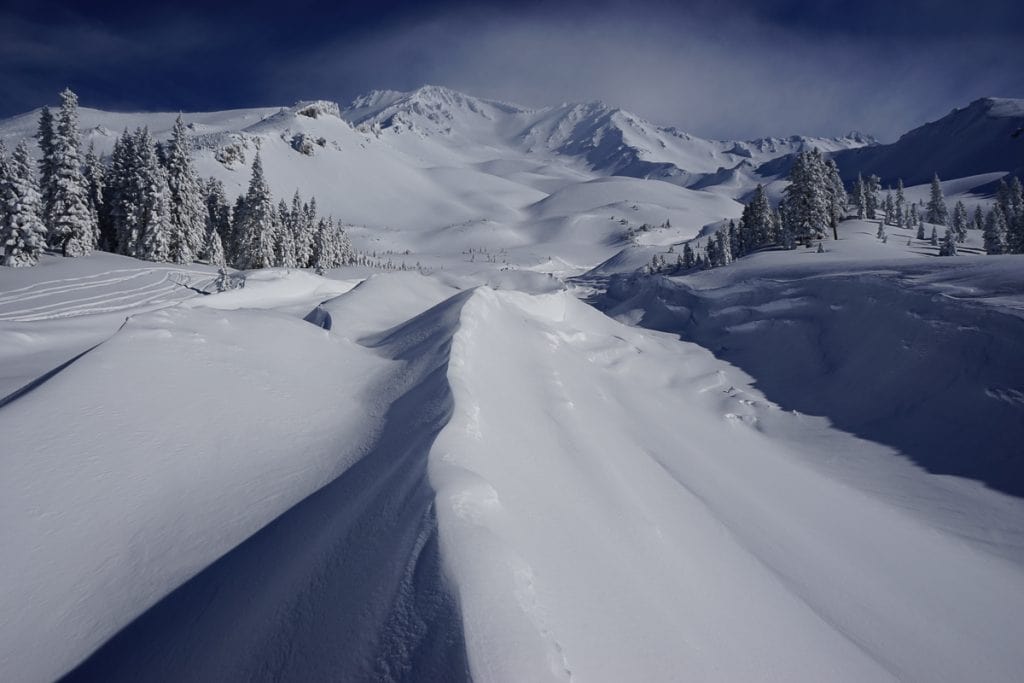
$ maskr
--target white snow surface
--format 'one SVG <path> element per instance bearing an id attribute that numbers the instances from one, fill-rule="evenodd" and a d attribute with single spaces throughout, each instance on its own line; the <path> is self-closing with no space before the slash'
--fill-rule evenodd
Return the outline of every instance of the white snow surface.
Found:
<path id="1" fill-rule="evenodd" d="M 754 386 L 754 377 L 679 336 L 626 325 L 585 304 L 544 272 L 400 274 L 334 280 L 282 269 L 249 273 L 245 289 L 202 297 L 182 287 L 161 295 L 159 268 L 121 257 L 49 259 L 38 269 L 1 272 L 5 378 L 37 349 L 54 349 L 51 374 L 0 401 L 0 546 L 0 678 L 13 681 L 84 680 L 298 680 L 468 677 L 483 681 L 851 680 L 1012 681 L 1024 664 L 1018 642 L 1024 616 L 1024 499 L 979 485 L 976 477 L 933 473 L 897 446 L 840 430 L 824 418 L 788 409 Z M 880 281 L 906 296 L 937 297 L 999 338 L 1008 328 L 977 313 L 977 306 L 1020 322 L 1019 257 L 930 259 L 927 248 L 875 241 L 871 225 L 851 222 L 827 252 L 766 253 L 684 281 L 690 290 L 723 296 L 745 281 L 761 292 L 770 278 L 793 290 L 786 299 L 750 302 L 732 334 L 790 312 L 841 332 L 859 323 L 853 297 L 876 298 Z M 685 302 L 641 297 L 625 302 L 617 317 L 646 324 Z M 842 281 L 849 306 L 807 305 L 813 282 Z M 1011 417 L 1020 418 L 1012 364 L 1000 399 Z M 208 282 L 209 270 L 199 265 L 187 283 Z"/>

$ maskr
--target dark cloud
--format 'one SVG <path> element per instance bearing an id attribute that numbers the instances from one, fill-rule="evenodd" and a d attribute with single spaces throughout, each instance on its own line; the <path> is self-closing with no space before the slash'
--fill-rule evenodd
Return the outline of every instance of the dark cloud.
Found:
<path id="1" fill-rule="evenodd" d="M 710 137 L 741 137 L 787 133 L 836 134 L 857 128 L 887 138 L 983 95 L 1024 96 L 1024 58 L 1018 44 L 1024 32 L 1024 3 L 979 0 L 970 4 L 909 0 L 899 3 L 786 0 L 670 2 L 458 2 L 326 3 L 298 0 L 287 6 L 251 3 L 242 11 L 226 5 L 176 4 L 173 12 L 136 3 L 117 12 L 117 3 L 86 15 L 72 6 L 53 5 L 43 20 L 35 10 L 0 17 L 0 116 L 48 102 L 66 81 L 80 90 L 85 104 L 156 109 L 206 109 L 284 103 L 302 98 L 323 97 L 344 100 L 370 88 L 409 89 L 429 82 L 532 105 L 599 98 L 656 121 Z"/>

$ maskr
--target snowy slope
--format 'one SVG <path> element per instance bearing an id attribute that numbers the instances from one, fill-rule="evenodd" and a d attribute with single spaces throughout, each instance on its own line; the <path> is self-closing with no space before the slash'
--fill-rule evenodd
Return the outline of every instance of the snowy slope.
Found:
<path id="1" fill-rule="evenodd" d="M 840 151 L 833 155 L 847 181 L 855 179 L 858 173 L 879 175 L 885 184 L 894 184 L 901 176 L 906 184 L 927 183 L 936 172 L 942 180 L 995 172 L 1024 174 L 1024 138 L 1011 136 L 1024 125 L 1024 99 L 982 98 L 951 112 L 942 118 L 911 130 L 894 143 L 856 150 Z"/>
<path id="2" fill-rule="evenodd" d="M 1024 609 L 1024 503 L 960 478 L 933 477 L 892 449 L 837 430 L 822 419 L 784 410 L 743 372 L 696 345 L 614 321 L 564 291 L 530 294 L 408 274 L 378 275 L 354 287 L 301 273 L 252 273 L 253 287 L 132 316 L 114 336 L 0 411 L 5 448 L 0 455 L 0 543 L 10 551 L 0 569 L 0 631 L 0 670 L 5 680 L 48 681 L 73 668 L 122 628 L 68 680 L 300 680 L 410 678 L 493 681 L 552 680 L 1013 680 L 1023 662 L 1016 644 Z M 925 279 L 931 291 L 965 291 L 981 278 L 932 272 Z M 107 265 L 91 257 L 73 262 L 76 273 Z M 301 317 L 297 305 L 333 296 Z M 513 284 L 543 292 L 543 278 Z M 833 267 L 855 255 L 824 255 Z"/>
<path id="3" fill-rule="evenodd" d="M 991 487 L 1017 495 L 1024 493 L 1024 463 L 1019 446 L 1024 436 L 1021 390 L 1024 385 L 1024 367 L 1018 349 L 1024 336 L 1024 296 L 1020 284 L 1022 256 L 992 257 L 979 255 L 980 237 L 974 230 L 956 258 L 936 258 L 937 248 L 913 238 L 913 232 L 887 226 L 888 242 L 876 240 L 877 222 L 849 221 L 840 226 L 840 242 L 826 242 L 827 254 L 804 250 L 755 254 L 725 268 L 672 279 L 616 276 L 609 286 L 609 312 L 654 329 L 677 332 L 752 374 L 764 392 L 786 407 L 830 418 L 837 427 L 895 447 L 929 471 L 978 479 Z"/>

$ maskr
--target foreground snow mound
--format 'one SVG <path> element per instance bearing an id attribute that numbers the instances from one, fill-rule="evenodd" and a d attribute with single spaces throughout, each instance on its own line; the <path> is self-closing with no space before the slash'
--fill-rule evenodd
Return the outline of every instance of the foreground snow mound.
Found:
<path id="1" fill-rule="evenodd" d="M 537 296 L 480 289 L 464 305 L 452 344 L 448 375 L 454 399 L 453 414 L 431 451 L 431 479 L 437 489 L 442 553 L 462 607 L 470 667 L 475 680 L 887 680 L 1012 680 L 1022 663 L 1014 635 L 1024 628 L 1021 553 L 1022 504 L 1002 498 L 926 496 L 920 473 L 909 473 L 915 495 L 884 494 L 822 466 L 827 457 L 881 455 L 885 450 L 828 429 L 824 421 L 784 413 L 749 387 L 746 376 L 718 362 L 704 349 L 616 323 L 565 293 Z M 937 510 L 952 506 L 960 512 L 958 533 L 950 533 Z M 1017 553 L 1012 563 L 988 551 L 1001 543 Z"/>
<path id="2" fill-rule="evenodd" d="M 66 671 L 151 604 L 354 463 L 374 425 L 374 407 L 359 391 L 369 377 L 387 367 L 385 361 L 362 347 L 330 336 L 297 318 L 279 313 L 174 308 L 132 317 L 122 330 L 32 391 L 0 409 L 0 516 L 0 541 L 6 558 L 0 565 L 0 676 L 8 681 L 47 681 Z"/>
<path id="3" fill-rule="evenodd" d="M 0 575 L 0 679 L 13 680 L 149 681 L 302 680 L 656 681 L 697 680 L 1012 680 L 1024 664 L 1016 641 L 1024 616 L 1024 502 L 975 486 L 953 486 L 905 463 L 891 450 L 831 429 L 825 420 L 784 411 L 750 386 L 750 378 L 698 346 L 616 322 L 532 273 L 493 280 L 495 287 L 529 286 L 536 294 L 471 286 L 466 278 L 403 273 L 371 277 L 298 317 L 295 308 L 338 285 L 275 271 L 255 275 L 249 300 L 219 308 L 218 295 L 131 317 L 120 331 L 0 409 L 0 543 L 7 551 Z"/>
<path id="4" fill-rule="evenodd" d="M 808 252 L 787 254 L 765 253 L 725 269 L 679 278 L 618 277 L 611 282 L 607 304 L 611 314 L 650 328 L 678 333 L 752 374 L 765 394 L 787 408 L 828 417 L 840 428 L 894 447 L 931 472 L 968 477 L 1014 495 L 1024 495 L 1024 394 L 1024 360 L 1019 349 L 1024 336 L 1024 297 L 1019 280 L 1024 257 L 961 256 L 947 259 L 905 258 L 857 260 Z"/>

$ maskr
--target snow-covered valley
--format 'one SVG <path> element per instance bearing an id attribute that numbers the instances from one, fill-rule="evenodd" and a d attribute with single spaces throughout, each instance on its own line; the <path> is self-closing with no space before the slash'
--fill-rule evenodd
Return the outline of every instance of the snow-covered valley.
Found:
<path id="1" fill-rule="evenodd" d="M 157 263 L 99 251 L 73 259 L 47 253 L 34 268 L 0 268 L 0 677 L 5 681 L 748 681 L 1015 681 L 1024 667 L 1024 311 L 1024 254 L 984 255 L 981 230 L 971 229 L 952 258 L 911 229 L 850 217 L 813 248 L 755 250 L 720 268 L 652 271 L 648 265 L 709 244 L 762 183 L 774 201 L 788 182 L 780 169 L 794 152 L 878 148 L 868 136 L 707 141 L 596 103 L 534 110 L 429 87 L 409 93 L 375 91 L 344 109 L 324 103 L 186 116 L 199 172 L 243 193 L 257 148 L 276 198 L 299 189 L 345 223 L 356 249 L 414 270 L 352 265 L 331 269 L 269 268 L 237 273 L 245 287 L 216 292 L 217 265 Z M 108 154 L 121 128 L 146 125 L 164 139 L 177 115 L 81 111 L 83 141 Z M 948 201 L 988 210 L 1004 171 L 971 157 L 969 171 L 939 184 Z M 34 134 L 36 113 L 0 122 L 0 136 L 13 144 Z M 929 186 L 906 187 L 907 201 L 925 203 Z"/>

